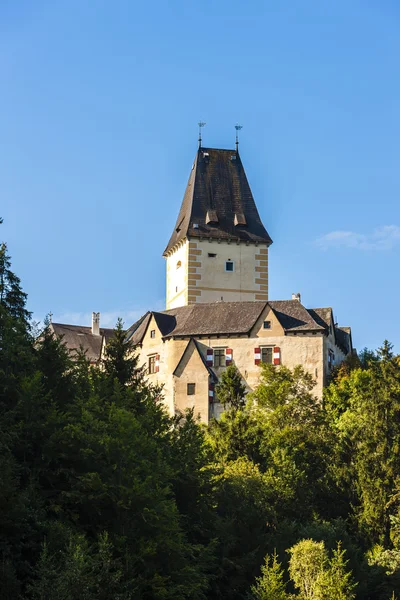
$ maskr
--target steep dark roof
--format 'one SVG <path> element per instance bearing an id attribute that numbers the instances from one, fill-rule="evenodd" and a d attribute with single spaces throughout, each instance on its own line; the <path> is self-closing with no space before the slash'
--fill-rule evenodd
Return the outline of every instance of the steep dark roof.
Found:
<path id="1" fill-rule="evenodd" d="M 335 330 L 337 343 L 346 353 L 350 353 L 352 350 L 352 344 L 351 327 L 336 327 Z"/>
<path id="2" fill-rule="evenodd" d="M 315 321 L 309 311 L 297 300 L 286 300 L 284 301 L 270 301 L 269 304 L 285 331 L 286 332 L 309 331 L 325 331 L 325 327 Z"/>
<path id="3" fill-rule="evenodd" d="M 104 341 L 106 344 L 114 335 L 114 329 L 110 328 L 100 328 L 100 335 L 93 335 L 90 327 L 71 325 L 66 324 L 52 323 L 51 326 L 54 332 L 58 337 L 62 337 L 62 341 L 69 351 L 73 351 L 82 347 L 86 354 L 87 357 L 92 363 L 100 359 Z"/>
<path id="4" fill-rule="evenodd" d="M 194 238 L 199 237 L 219 239 L 230 239 L 271 244 L 272 240 L 261 221 L 239 154 L 234 150 L 226 150 L 206 148 L 199 148 L 192 169 L 176 224 L 173 233 L 165 250 L 164 255 L 176 244 L 186 237 Z"/>
<path id="5" fill-rule="evenodd" d="M 330 306 L 325 308 L 320 308 L 308 309 L 308 311 L 316 322 L 323 327 L 328 331 L 330 327 L 333 323 L 332 309 Z"/>

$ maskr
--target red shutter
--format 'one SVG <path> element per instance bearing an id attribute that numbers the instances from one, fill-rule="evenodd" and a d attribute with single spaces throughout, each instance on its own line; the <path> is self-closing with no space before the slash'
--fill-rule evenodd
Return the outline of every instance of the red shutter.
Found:
<path id="1" fill-rule="evenodd" d="M 259 347 L 254 349 L 254 361 L 256 365 L 259 365 L 261 361 L 261 350 Z"/>
<path id="2" fill-rule="evenodd" d="M 159 371 L 159 365 L 160 357 L 158 353 L 155 358 L 155 372 L 158 373 Z"/>
<path id="3" fill-rule="evenodd" d="M 209 385 L 209 394 L 208 392 L 209 398 L 209 402 L 211 405 L 214 401 L 214 385 L 215 384 L 211 383 Z"/>
<path id="4" fill-rule="evenodd" d="M 212 348 L 208 348 L 207 351 L 207 355 L 206 362 L 207 366 L 212 367 L 213 365 L 213 350 Z"/>
<path id="5" fill-rule="evenodd" d="M 226 349 L 226 366 L 230 366 L 232 363 L 232 359 L 233 353 L 232 349 L 228 349 L 230 348 Z"/>
<path id="6" fill-rule="evenodd" d="M 280 348 L 278 347 L 274 347 L 273 352 L 273 364 L 276 365 L 280 365 L 281 360 L 280 353 Z"/>

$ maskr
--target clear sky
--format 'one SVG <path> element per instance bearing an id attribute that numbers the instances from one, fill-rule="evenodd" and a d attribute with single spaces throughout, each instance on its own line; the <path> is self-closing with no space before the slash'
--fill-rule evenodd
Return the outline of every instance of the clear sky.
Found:
<path id="1" fill-rule="evenodd" d="M 197 146 L 197 121 L 205 120 L 204 146 L 234 147 L 234 123 L 242 123 L 240 151 L 261 217 L 274 242 L 270 252 L 270 299 L 286 299 L 299 290 L 307 307 L 332 306 L 340 325 L 352 325 L 354 346 L 375 348 L 387 337 L 400 352 L 399 306 L 400 196 L 400 5 L 398 0 L 200 0 L 156 0 L 141 3 L 133 0 L 0 0 L 0 216 L 4 217 L 0 238 L 8 242 L 14 268 L 29 296 L 29 306 L 38 320 L 51 310 L 55 321 L 89 324 L 92 310 L 102 312 L 102 325 L 112 325 L 120 314 L 128 326 L 144 310 L 165 308 L 165 264 L 161 256 L 175 222 Z"/>

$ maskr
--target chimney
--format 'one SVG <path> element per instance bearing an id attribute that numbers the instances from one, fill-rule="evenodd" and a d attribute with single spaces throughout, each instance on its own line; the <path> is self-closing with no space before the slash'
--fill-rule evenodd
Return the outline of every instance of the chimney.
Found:
<path id="1" fill-rule="evenodd" d="M 92 312 L 92 334 L 95 335 L 100 335 L 100 312 Z"/>
<path id="2" fill-rule="evenodd" d="M 301 294 L 299 293 L 292 293 L 292 300 L 299 300 L 297 301 L 301 302 Z"/>

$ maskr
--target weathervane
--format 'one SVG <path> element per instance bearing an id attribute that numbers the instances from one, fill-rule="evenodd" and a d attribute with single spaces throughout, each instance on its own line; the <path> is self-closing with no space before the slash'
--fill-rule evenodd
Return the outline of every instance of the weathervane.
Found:
<path id="1" fill-rule="evenodd" d="M 199 148 L 201 148 L 202 138 L 201 132 L 202 128 L 206 125 L 206 122 L 200 121 L 198 122 L 199 130 L 199 138 L 198 140 L 199 144 Z"/>
<path id="2" fill-rule="evenodd" d="M 236 152 L 238 152 L 238 147 L 239 143 L 238 136 L 238 132 L 244 127 L 241 125 L 237 124 L 235 125 L 236 133 Z"/>

